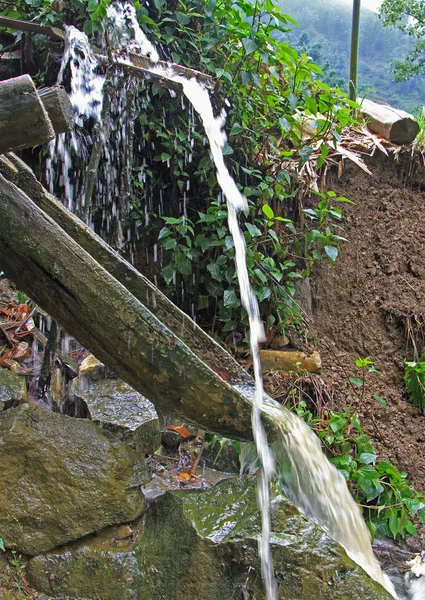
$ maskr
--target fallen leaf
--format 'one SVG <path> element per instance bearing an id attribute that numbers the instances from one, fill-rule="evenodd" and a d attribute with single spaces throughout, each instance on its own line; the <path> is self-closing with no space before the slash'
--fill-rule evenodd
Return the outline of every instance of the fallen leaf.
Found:
<path id="1" fill-rule="evenodd" d="M 180 434 L 184 439 L 188 437 L 189 435 L 189 433 L 187 429 L 183 426 L 167 426 L 166 425 L 165 430 L 169 430 L 174 431 Z"/>

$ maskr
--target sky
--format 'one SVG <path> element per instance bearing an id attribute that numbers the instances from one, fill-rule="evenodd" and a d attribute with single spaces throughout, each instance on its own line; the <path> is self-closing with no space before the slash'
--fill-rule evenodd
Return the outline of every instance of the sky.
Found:
<path id="1" fill-rule="evenodd" d="M 382 0 L 361 0 L 361 5 L 370 9 L 376 11 L 382 2 Z M 339 0 L 346 3 L 352 4 L 352 0 Z"/>

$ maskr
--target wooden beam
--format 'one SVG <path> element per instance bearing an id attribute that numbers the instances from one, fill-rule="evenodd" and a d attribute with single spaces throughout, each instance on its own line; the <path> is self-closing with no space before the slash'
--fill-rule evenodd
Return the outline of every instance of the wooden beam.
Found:
<path id="1" fill-rule="evenodd" d="M 54 85 L 56 86 L 37 89 L 37 93 L 47 111 L 50 120 L 53 126 L 56 136 L 69 130 L 74 122 L 74 113 L 72 104 L 67 93 L 63 87 L 58 85 Z"/>
<path id="2" fill-rule="evenodd" d="M 120 277 L 122 284 L 43 211 L 18 187 L 0 175 L 0 199 L 2 210 L 0 225 L 0 268 L 24 291 L 108 366 L 167 413 L 181 415 L 185 420 L 195 422 L 206 429 L 231 438 L 252 439 L 251 414 L 254 391 L 253 381 L 231 357 L 146 281 L 127 263 L 92 235 L 64 208 L 60 209 L 39 189 L 40 193 L 58 214 L 57 219 L 63 218 L 75 232 L 73 238 L 86 239 L 87 247 L 96 248 L 105 266 Z M 280 406 L 270 398 L 265 397 L 267 409 L 264 414 L 264 423 L 271 440 L 276 434 L 274 417 Z M 146 300 L 138 299 L 129 289 L 146 294 Z M 9 168 L 11 175 L 20 171 L 10 163 Z"/>
<path id="3" fill-rule="evenodd" d="M 9 29 L 22 31 L 26 31 L 38 34 L 43 34 L 52 37 L 61 38 L 61 39 L 65 38 L 65 31 L 55 27 L 41 25 L 37 23 L 13 18 L 0 16 L 0 27 L 3 27 Z"/>

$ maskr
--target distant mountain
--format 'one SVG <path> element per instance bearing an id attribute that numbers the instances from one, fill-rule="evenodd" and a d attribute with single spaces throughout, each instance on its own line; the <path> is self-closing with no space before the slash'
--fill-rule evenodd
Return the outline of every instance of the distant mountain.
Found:
<path id="1" fill-rule="evenodd" d="M 352 6 L 351 2 L 332 0 L 279 0 L 282 11 L 295 19 L 299 25 L 286 35 L 286 39 L 298 50 L 307 53 L 325 72 L 324 80 L 331 85 L 337 85 L 346 90 L 349 76 L 349 61 L 351 30 Z M 387 103 L 411 112 L 420 108 L 425 104 L 425 78 L 419 78 L 405 82 L 393 82 L 390 70 L 391 61 L 405 56 L 410 44 L 409 37 L 398 31 L 383 27 L 378 16 L 367 8 L 362 7 L 359 44 L 359 95 L 366 95 L 370 99 Z"/>

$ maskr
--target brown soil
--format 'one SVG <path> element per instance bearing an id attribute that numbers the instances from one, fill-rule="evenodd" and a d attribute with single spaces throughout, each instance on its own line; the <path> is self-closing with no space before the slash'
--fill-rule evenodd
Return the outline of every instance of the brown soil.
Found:
<path id="1" fill-rule="evenodd" d="M 406 471 L 412 484 L 421 492 L 425 492 L 425 418 L 407 401 L 404 388 L 404 357 L 413 358 L 413 340 L 420 355 L 424 348 L 425 314 L 425 223 L 422 217 L 425 203 L 425 169 L 419 158 L 406 153 L 396 160 L 381 153 L 367 159 L 372 177 L 347 160 L 340 180 L 335 173 L 327 177 L 328 188 L 351 199 L 356 205 L 344 205 L 344 235 L 350 241 L 342 247 L 334 268 L 323 262 L 312 275 L 314 321 L 323 363 L 321 374 L 326 384 L 334 390 L 334 401 L 338 408 L 344 408 L 354 397 L 347 376 L 360 376 L 354 364 L 357 357 L 371 357 L 383 376 L 371 375 L 367 391 L 381 395 L 389 403 L 386 409 L 371 398 L 366 402 L 367 411 L 375 416 L 378 433 L 367 413 L 363 415 L 362 424 L 374 438 L 381 459 L 388 458 L 396 464 L 400 470 Z"/>

